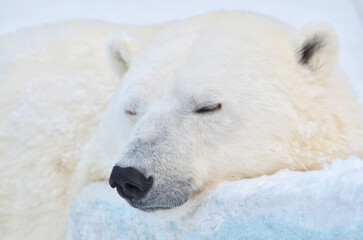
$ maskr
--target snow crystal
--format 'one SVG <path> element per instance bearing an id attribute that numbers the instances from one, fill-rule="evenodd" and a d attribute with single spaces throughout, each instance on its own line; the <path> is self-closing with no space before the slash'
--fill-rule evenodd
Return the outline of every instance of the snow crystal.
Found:
<path id="1" fill-rule="evenodd" d="M 74 202 L 67 229 L 67 239 L 214 239 L 363 239 L 363 160 L 353 156 L 346 160 L 337 160 L 320 171 L 298 172 L 283 170 L 273 175 L 222 183 L 211 192 L 204 196 L 192 215 L 186 219 L 177 221 L 171 221 L 154 218 L 151 214 L 142 212 L 129 206 L 125 201 L 118 196 L 115 190 L 110 188 L 106 182 L 91 183 L 82 191 Z"/>

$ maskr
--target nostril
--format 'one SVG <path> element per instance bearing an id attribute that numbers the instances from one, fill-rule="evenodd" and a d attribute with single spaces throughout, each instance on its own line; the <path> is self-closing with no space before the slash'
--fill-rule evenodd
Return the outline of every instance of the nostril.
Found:
<path id="1" fill-rule="evenodd" d="M 127 191 L 134 192 L 143 191 L 143 190 L 135 185 L 128 183 L 127 182 L 124 186 L 124 187 Z"/>

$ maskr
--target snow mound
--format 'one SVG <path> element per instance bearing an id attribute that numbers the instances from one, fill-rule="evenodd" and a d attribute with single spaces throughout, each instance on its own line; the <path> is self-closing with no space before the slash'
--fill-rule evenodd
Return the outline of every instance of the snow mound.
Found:
<path id="1" fill-rule="evenodd" d="M 222 183 L 204 197 L 191 216 L 178 222 L 158 219 L 131 207 L 117 195 L 116 191 L 110 188 L 106 182 L 93 183 L 85 187 L 74 202 L 68 223 L 66 239 L 163 239 L 332 239 L 363 239 L 363 160 L 353 156 L 346 160 L 337 160 L 320 171 L 298 172 L 284 170 L 270 176 L 263 176 L 258 178 Z"/>

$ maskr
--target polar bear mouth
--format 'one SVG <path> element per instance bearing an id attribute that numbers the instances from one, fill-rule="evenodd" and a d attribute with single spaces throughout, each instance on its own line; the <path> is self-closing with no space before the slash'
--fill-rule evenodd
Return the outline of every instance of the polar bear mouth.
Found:
<path id="1" fill-rule="evenodd" d="M 154 205 L 148 206 L 150 205 L 146 202 L 147 203 L 139 203 L 141 202 L 135 199 L 127 199 L 127 197 L 125 197 L 125 194 L 122 188 L 118 186 L 116 186 L 117 191 L 122 198 L 123 198 L 127 201 L 129 205 L 140 210 L 147 212 L 152 212 L 160 210 L 164 210 L 171 209 L 176 206 L 158 205 Z"/>
<path id="2" fill-rule="evenodd" d="M 161 210 L 166 210 L 171 209 L 174 207 L 166 206 L 156 206 L 140 207 L 136 207 L 131 204 L 130 205 L 140 210 L 147 212 L 153 212 Z"/>
<path id="3" fill-rule="evenodd" d="M 178 207 L 182 205 L 186 202 L 188 201 L 190 192 L 187 197 L 186 195 L 177 197 L 173 194 L 171 194 L 172 196 L 163 192 L 156 190 L 152 190 L 142 199 L 126 199 L 126 200 L 130 206 L 138 209 L 145 212 L 151 212 L 167 210 L 172 209 Z"/>
<path id="4" fill-rule="evenodd" d="M 142 202 L 130 200 L 126 200 L 129 204 L 131 206 L 145 212 L 151 212 L 167 210 L 175 208 L 183 204 L 187 201 L 187 199 L 181 203 L 170 203 L 170 205 L 168 204 L 160 204 L 153 202 L 155 201 L 147 202 L 149 201 Z M 172 199 L 167 199 L 172 202 L 174 200 Z"/>

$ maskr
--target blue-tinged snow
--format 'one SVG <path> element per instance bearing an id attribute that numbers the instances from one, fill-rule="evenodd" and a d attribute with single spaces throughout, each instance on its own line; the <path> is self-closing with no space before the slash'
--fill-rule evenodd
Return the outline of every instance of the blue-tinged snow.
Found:
<path id="1" fill-rule="evenodd" d="M 66 239 L 160 239 L 329 239 L 363 239 L 363 160 L 356 157 L 351 157 L 346 160 L 337 160 L 320 171 L 298 172 L 284 170 L 270 176 L 263 176 L 258 178 L 222 183 L 210 193 L 203 197 L 199 205 L 187 220 L 173 221 L 158 219 L 148 213 L 144 213 L 131 207 L 117 195 L 116 191 L 110 188 L 106 182 L 92 183 L 83 190 L 74 202 L 68 224 Z"/>

